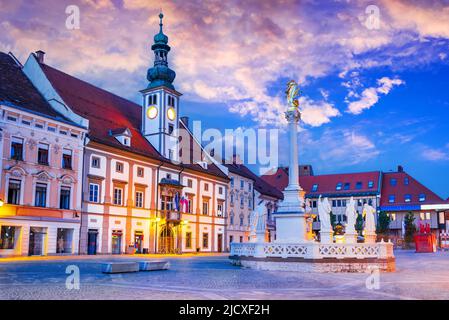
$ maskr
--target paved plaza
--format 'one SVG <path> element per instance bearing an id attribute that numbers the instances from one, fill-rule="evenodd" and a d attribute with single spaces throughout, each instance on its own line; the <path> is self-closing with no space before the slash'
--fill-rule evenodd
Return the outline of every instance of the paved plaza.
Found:
<path id="1" fill-rule="evenodd" d="M 381 273 L 379 279 L 379 289 L 368 289 L 366 285 L 368 274 L 343 273 L 337 274 L 329 274 L 258 271 L 237 267 L 230 264 L 226 256 L 197 256 L 163 257 L 171 262 L 171 270 L 109 275 L 101 273 L 101 261 L 123 261 L 149 259 L 145 257 L 116 256 L 82 257 L 31 259 L 20 259 L 0 260 L 0 299 L 215 299 L 394 299 L 449 299 L 449 252 L 440 252 L 433 254 L 417 254 L 411 251 L 396 251 L 397 271 L 393 273 Z M 80 269 L 80 288 L 71 290 L 66 289 L 66 267 L 74 264 Z"/>

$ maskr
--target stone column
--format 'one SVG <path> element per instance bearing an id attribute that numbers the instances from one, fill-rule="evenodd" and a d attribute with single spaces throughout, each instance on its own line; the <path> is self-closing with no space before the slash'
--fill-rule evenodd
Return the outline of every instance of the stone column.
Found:
<path id="1" fill-rule="evenodd" d="M 289 184 L 283 192 L 284 199 L 280 204 L 277 212 L 273 215 L 276 219 L 276 242 L 293 242 L 307 242 L 306 217 L 305 211 L 303 207 L 304 201 L 300 194 L 301 188 L 299 184 L 298 163 L 297 127 L 300 119 L 300 112 L 296 109 L 286 111 L 285 115 L 288 122 L 289 132 Z"/>
<path id="2" fill-rule="evenodd" d="M 320 231 L 320 243 L 324 244 L 328 244 L 333 243 L 333 232 L 332 230 L 326 231 L 322 230 L 324 231 Z"/>

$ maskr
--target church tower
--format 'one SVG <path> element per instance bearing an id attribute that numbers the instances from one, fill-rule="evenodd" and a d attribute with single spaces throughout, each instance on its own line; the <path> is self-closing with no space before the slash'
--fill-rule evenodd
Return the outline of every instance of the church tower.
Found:
<path id="1" fill-rule="evenodd" d="M 177 136 L 179 121 L 179 100 L 181 93 L 177 92 L 172 84 L 175 78 L 176 73 L 168 67 L 168 54 L 170 50 L 168 43 L 168 38 L 163 32 L 163 14 L 159 13 L 160 23 L 160 28 L 159 33 L 154 36 L 154 42 L 150 49 L 154 52 L 154 66 L 148 69 L 147 76 L 149 83 L 148 87 L 140 92 L 143 94 L 142 121 L 142 133 L 146 138 L 157 150 L 161 155 L 174 161 L 178 161 L 179 156 L 177 148 Z"/>

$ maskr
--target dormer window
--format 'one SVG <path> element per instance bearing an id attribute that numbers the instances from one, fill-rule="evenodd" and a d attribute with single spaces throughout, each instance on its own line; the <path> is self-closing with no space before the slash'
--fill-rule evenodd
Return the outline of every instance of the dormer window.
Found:
<path id="1" fill-rule="evenodd" d="M 131 146 L 131 138 L 132 136 L 130 130 L 127 128 L 123 128 L 125 129 L 110 130 L 109 134 L 113 136 L 123 145 L 129 147 Z"/>

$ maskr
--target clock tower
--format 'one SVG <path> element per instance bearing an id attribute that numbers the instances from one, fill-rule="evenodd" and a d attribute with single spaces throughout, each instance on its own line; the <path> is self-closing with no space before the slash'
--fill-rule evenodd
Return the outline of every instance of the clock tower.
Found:
<path id="1" fill-rule="evenodd" d="M 168 38 L 163 32 L 163 14 L 159 13 L 160 23 L 160 28 L 159 33 L 154 36 L 154 42 L 151 48 L 155 55 L 154 62 L 154 66 L 148 69 L 147 77 L 149 84 L 146 89 L 141 91 L 143 96 L 142 117 L 142 133 L 146 138 L 156 149 L 163 156 L 174 161 L 178 161 L 179 156 L 177 148 L 178 139 L 177 135 L 179 123 L 179 100 L 181 93 L 177 92 L 172 84 L 175 78 L 176 73 L 168 67 L 168 54 L 171 48 L 168 44 Z"/>

